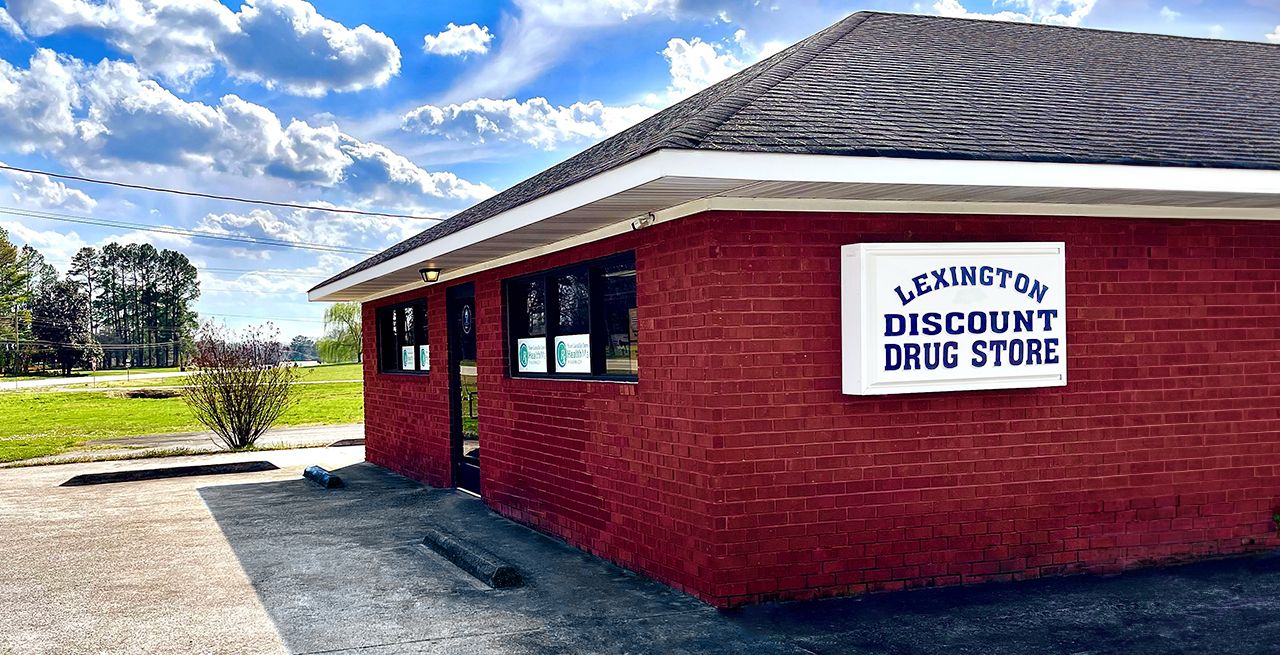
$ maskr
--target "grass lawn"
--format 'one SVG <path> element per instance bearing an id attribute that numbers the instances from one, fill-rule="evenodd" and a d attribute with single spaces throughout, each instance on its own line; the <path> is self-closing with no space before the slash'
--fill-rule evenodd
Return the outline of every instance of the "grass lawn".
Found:
<path id="1" fill-rule="evenodd" d="M 147 399 L 118 397 L 107 393 L 78 392 L 0 392 L 0 463 L 63 452 L 93 440 L 115 437 L 205 430 L 191 414 L 182 398 Z M 295 403 L 281 418 L 277 426 L 354 423 L 363 420 L 362 383 L 335 383 L 323 385 L 296 386 Z"/>
<path id="2" fill-rule="evenodd" d="M 361 380 L 363 375 L 363 364 L 351 363 L 349 364 L 340 364 L 322 365 L 298 369 L 298 381 L 318 382 L 323 381 L 350 380 Z M 186 377 L 167 377 L 169 378 L 148 379 L 127 381 L 122 379 L 99 383 L 98 386 L 110 388 L 115 387 L 130 387 L 180 386 L 186 384 Z"/>
<path id="3" fill-rule="evenodd" d="M 124 376 L 128 373 L 135 374 L 145 373 L 174 372 L 178 371 L 178 367 L 168 367 L 166 368 L 138 368 L 127 370 L 106 370 L 94 372 L 79 370 L 74 370 L 70 376 L 64 376 L 59 372 L 54 371 L 20 375 L 11 375 L 0 373 L 0 383 L 7 381 L 21 381 L 68 377 L 76 378 L 89 377 L 98 378 L 103 377 Z"/>

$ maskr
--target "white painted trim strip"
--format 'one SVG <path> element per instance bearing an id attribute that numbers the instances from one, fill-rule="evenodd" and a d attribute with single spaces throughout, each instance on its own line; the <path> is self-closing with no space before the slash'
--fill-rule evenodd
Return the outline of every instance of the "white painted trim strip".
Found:
<path id="1" fill-rule="evenodd" d="M 1193 208 L 1128 205 L 1082 205 L 1019 203 L 874 201 L 826 199 L 706 198 L 658 212 L 659 221 L 712 209 L 814 211 L 898 212 L 1170 218 L 1280 219 L 1280 171 L 992 161 L 899 159 L 893 158 L 674 150 L 662 150 L 532 201 L 308 293 L 311 300 L 325 300 L 330 295 L 398 270 L 427 263 L 432 259 L 665 177 L 740 179 L 764 181 L 869 184 L 952 185 L 1148 191 L 1169 191 L 1268 195 L 1276 198 L 1276 209 Z M 551 252 L 548 248 L 563 249 L 616 234 L 616 225 L 546 246 L 472 266 L 440 276 L 442 281 Z M 391 295 L 418 285 L 409 285 L 371 296 L 365 300 Z M 630 218 L 618 225 L 629 226 Z"/>

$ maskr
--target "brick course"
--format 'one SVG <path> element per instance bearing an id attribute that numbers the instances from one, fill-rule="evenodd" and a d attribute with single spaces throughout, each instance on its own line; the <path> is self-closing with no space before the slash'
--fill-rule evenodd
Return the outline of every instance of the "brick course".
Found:
<path id="1" fill-rule="evenodd" d="M 721 606 L 781 599 L 1091 572 L 1277 547 L 1271 509 L 1280 503 L 1280 415 L 1280 227 L 1270 222 L 710 212 L 476 275 L 484 496 L 493 509 Z M 859 241 L 1066 241 L 1069 386 L 1062 388 L 866 397 L 840 394 L 839 245 Z M 641 343 L 639 384 L 506 378 L 499 288 L 503 278 L 630 249 L 636 252 Z M 365 306 L 368 459 L 435 486 L 449 483 L 444 284 Z M 426 378 L 376 374 L 371 309 L 388 301 L 426 296 L 434 372 Z"/>

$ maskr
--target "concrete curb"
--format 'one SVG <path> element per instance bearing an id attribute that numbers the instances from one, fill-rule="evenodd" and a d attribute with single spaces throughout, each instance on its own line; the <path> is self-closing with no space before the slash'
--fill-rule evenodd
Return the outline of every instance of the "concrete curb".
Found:
<path id="1" fill-rule="evenodd" d="M 278 470 L 275 465 L 267 461 L 248 461 L 227 463 L 116 471 L 76 475 L 58 486 L 83 486 L 124 482 L 133 482 L 181 477 L 232 474 Z"/>
<path id="2" fill-rule="evenodd" d="M 523 580 L 519 570 L 482 548 L 436 528 L 430 528 L 423 540 L 424 545 L 491 587 L 497 589 L 518 587 L 523 585 Z"/>

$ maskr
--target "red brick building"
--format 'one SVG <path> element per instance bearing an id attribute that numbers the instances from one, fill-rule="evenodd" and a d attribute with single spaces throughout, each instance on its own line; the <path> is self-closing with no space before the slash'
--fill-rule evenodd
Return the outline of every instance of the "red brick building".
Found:
<path id="1" fill-rule="evenodd" d="M 1280 46 L 874 13 L 857 14 L 321 284 L 312 299 L 364 302 L 367 459 L 433 486 L 469 488 L 496 511 L 718 605 L 1101 571 L 1277 547 L 1275 511 L 1280 506 Z M 850 354 L 896 375 L 846 311 L 879 279 L 902 303 L 1035 303 L 1007 288 L 975 289 L 929 247 L 1047 244 L 1062 282 L 1043 282 L 1064 303 L 1053 369 L 1030 379 L 986 378 L 942 364 L 903 387 L 849 393 Z M 862 287 L 842 278 L 842 248 L 855 243 L 904 246 L 939 275 L 893 280 L 864 276 Z M 924 343 L 966 339 L 923 328 Z"/>

